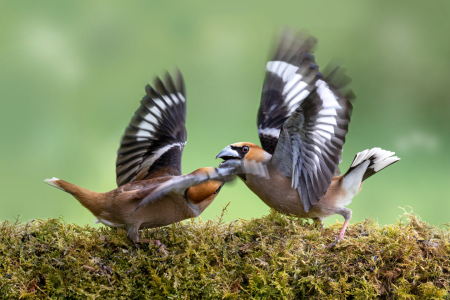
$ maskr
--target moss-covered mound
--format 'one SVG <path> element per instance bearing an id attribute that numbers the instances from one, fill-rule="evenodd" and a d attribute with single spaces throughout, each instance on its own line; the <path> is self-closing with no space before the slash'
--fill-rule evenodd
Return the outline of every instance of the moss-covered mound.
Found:
<path id="1" fill-rule="evenodd" d="M 26 224 L 0 223 L 0 299 L 31 299 L 36 298 L 85 299 L 270 299 L 366 299 L 377 298 L 410 299 L 448 299 L 450 275 L 450 244 L 449 231 L 428 225 L 409 213 L 396 224 L 381 227 L 371 220 L 350 225 L 346 239 L 330 250 L 325 248 L 338 235 L 339 223 L 323 229 L 306 221 L 273 213 L 260 219 L 238 220 L 230 223 L 191 221 L 156 230 L 143 230 L 143 238 L 158 239 L 167 246 L 167 252 L 153 243 L 136 245 L 126 238 L 126 231 L 118 229 L 82 227 L 67 223 L 60 219 L 34 220 Z"/>

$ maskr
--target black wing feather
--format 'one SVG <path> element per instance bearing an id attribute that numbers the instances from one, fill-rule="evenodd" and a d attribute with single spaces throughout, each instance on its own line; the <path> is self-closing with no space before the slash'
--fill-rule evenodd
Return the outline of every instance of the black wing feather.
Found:
<path id="1" fill-rule="evenodd" d="M 117 184 L 119 186 L 133 181 L 147 179 L 158 169 L 165 168 L 167 175 L 181 175 L 181 156 L 187 137 L 187 132 L 185 127 L 186 111 L 186 98 L 184 83 L 181 73 L 177 70 L 175 80 L 166 72 L 164 82 L 157 77 L 154 81 L 154 88 L 148 84 L 145 89 L 146 93 L 142 100 L 141 105 L 130 122 L 122 139 L 116 163 Z"/>
<path id="2" fill-rule="evenodd" d="M 303 86 L 314 78 L 318 72 L 317 64 L 315 64 L 314 57 L 311 53 L 316 43 L 316 39 L 310 36 L 306 32 L 301 32 L 296 35 L 290 30 L 285 30 L 282 34 L 272 59 L 268 63 L 266 69 L 266 74 L 257 118 L 258 132 L 263 149 L 269 153 L 273 154 L 278 141 L 279 132 L 283 124 L 298 106 L 305 94 L 300 94 L 304 90 L 312 90 L 310 86 Z"/>
<path id="3" fill-rule="evenodd" d="M 352 91 L 346 91 L 345 87 L 349 81 L 343 70 L 337 67 L 325 79 L 319 72 L 309 84 L 313 89 L 299 105 L 283 125 L 275 151 L 272 158 L 273 164 L 281 174 L 292 179 L 292 187 L 297 190 L 307 213 L 324 196 L 338 167 L 341 158 L 341 154 L 351 116 L 352 108 L 350 101 L 353 97 Z"/>

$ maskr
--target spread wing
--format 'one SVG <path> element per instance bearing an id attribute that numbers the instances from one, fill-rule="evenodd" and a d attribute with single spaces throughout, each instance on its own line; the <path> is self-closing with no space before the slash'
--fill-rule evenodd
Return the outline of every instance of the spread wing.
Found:
<path id="1" fill-rule="evenodd" d="M 143 98 L 140 106 L 131 120 L 122 139 L 116 163 L 117 184 L 120 186 L 130 182 L 149 178 L 159 170 L 158 175 L 181 175 L 181 159 L 183 150 L 187 137 L 185 125 L 186 113 L 186 105 L 184 81 L 178 69 L 173 79 L 167 72 L 164 81 L 158 78 L 154 79 L 154 87 L 146 85 L 146 94 Z"/>
<path id="2" fill-rule="evenodd" d="M 351 91 L 345 93 L 343 89 L 349 81 L 338 66 L 325 78 L 318 72 L 307 85 L 313 87 L 312 91 L 307 93 L 296 109 L 283 125 L 275 151 L 273 155 L 272 162 L 279 172 L 285 176 L 292 179 L 292 187 L 297 189 L 306 212 L 324 196 L 330 184 L 334 174 L 338 166 L 350 119 L 352 108 L 350 101 L 352 97 Z"/>
<path id="3" fill-rule="evenodd" d="M 237 174 L 251 174 L 262 177 L 269 177 L 267 166 L 263 163 L 252 160 L 244 160 L 242 161 L 230 161 L 222 163 L 218 168 L 205 168 L 197 170 L 189 174 L 181 176 L 177 176 L 161 184 L 146 197 L 145 197 L 135 209 L 135 211 L 140 207 L 148 204 L 172 192 L 175 192 L 180 194 L 184 194 L 185 190 L 191 187 L 205 182 L 210 180 L 226 182 L 234 180 Z"/>
<path id="4" fill-rule="evenodd" d="M 318 67 L 315 63 L 314 57 L 311 53 L 316 43 L 316 39 L 303 32 L 296 34 L 289 30 L 285 30 L 282 34 L 272 59 L 267 63 L 266 70 L 266 74 L 257 118 L 258 132 L 263 149 L 273 155 L 275 150 L 282 125 L 296 109 L 304 98 L 308 95 L 314 87 L 313 82 L 316 74 L 318 74 Z"/>

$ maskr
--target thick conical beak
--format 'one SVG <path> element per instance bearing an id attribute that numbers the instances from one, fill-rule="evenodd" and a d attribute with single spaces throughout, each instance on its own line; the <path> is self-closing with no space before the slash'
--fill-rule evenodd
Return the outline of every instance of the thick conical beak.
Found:
<path id="1" fill-rule="evenodd" d="M 238 152 L 237 151 L 232 149 L 231 146 L 228 146 L 222 150 L 216 157 L 216 159 L 219 158 L 221 158 L 225 160 L 232 159 L 239 159 L 241 158 Z"/>

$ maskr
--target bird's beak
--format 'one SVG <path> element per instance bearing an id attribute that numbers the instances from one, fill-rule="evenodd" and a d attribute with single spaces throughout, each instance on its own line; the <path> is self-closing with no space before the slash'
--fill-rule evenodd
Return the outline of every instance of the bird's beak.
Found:
<path id="1" fill-rule="evenodd" d="M 222 150 L 216 157 L 216 159 L 219 158 L 221 158 L 225 160 L 234 159 L 239 159 L 241 158 L 238 152 L 237 151 L 232 149 L 231 146 L 228 146 Z"/>

